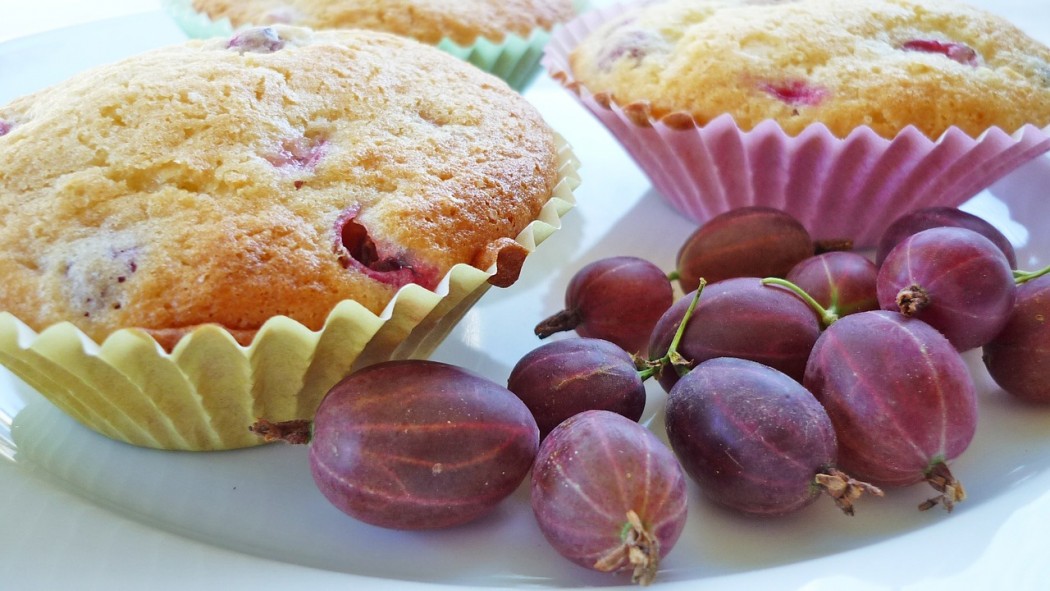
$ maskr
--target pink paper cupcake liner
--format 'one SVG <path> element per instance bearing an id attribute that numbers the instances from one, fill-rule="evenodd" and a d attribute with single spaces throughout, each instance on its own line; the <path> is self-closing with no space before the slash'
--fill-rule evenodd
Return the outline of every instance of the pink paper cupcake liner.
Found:
<path id="1" fill-rule="evenodd" d="M 1050 150 L 1049 131 L 1029 124 L 1011 134 L 994 126 L 975 138 L 954 127 L 935 140 L 910 126 L 891 139 L 883 138 L 867 127 L 859 127 L 843 139 L 835 136 L 824 125 L 813 124 L 796 136 L 788 135 L 774 120 L 763 122 L 751 130 L 743 132 L 728 113 L 700 126 L 684 112 L 654 119 L 645 103 L 618 105 L 605 93 L 586 88 L 574 78 L 568 56 L 579 43 L 603 23 L 638 5 L 617 4 L 585 13 L 555 31 L 542 61 L 549 72 L 604 124 L 647 175 L 657 191 L 678 212 L 699 223 L 738 206 L 762 205 L 779 208 L 797 217 L 817 239 L 852 239 L 857 247 L 874 247 L 885 228 L 903 213 L 924 206 L 958 206 L 1022 164 Z"/>

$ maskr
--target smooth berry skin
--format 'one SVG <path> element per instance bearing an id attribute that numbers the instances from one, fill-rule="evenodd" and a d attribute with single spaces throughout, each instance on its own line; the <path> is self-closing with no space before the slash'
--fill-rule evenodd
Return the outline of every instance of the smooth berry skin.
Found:
<path id="1" fill-rule="evenodd" d="M 686 292 L 697 290 L 701 277 L 709 284 L 736 277 L 784 277 L 794 265 L 814 254 L 815 248 L 810 234 L 800 222 L 789 214 L 774 208 L 758 206 L 751 206 L 733 209 L 713 217 L 700 226 L 684 241 L 677 254 L 676 265 L 682 290 Z"/>
<path id="2" fill-rule="evenodd" d="M 810 350 L 820 335 L 822 327 L 816 312 L 796 294 L 782 287 L 763 284 L 761 279 L 747 277 L 730 279 L 705 286 L 676 351 L 685 361 L 696 364 L 718 357 L 737 357 L 766 364 L 801 382 Z M 688 294 L 681 298 L 667 311 L 654 328 L 649 347 L 649 359 L 659 359 L 665 356 L 695 294 Z M 679 379 L 678 373 L 670 368 L 663 368 L 656 378 L 668 392 Z"/>
<path id="3" fill-rule="evenodd" d="M 980 217 L 957 208 L 949 207 L 929 207 L 910 212 L 896 219 L 883 233 L 877 246 L 875 261 L 876 266 L 880 266 L 889 252 L 902 240 L 920 231 L 937 227 L 957 227 L 964 228 L 977 232 L 992 241 L 1006 256 L 1011 269 L 1016 269 L 1017 265 L 1015 249 L 1007 237 L 992 224 Z"/>
<path id="4" fill-rule="evenodd" d="M 698 483 L 705 496 L 719 504 L 747 514 L 773 516 L 794 512 L 814 502 L 821 494 L 815 483 L 816 475 L 834 467 L 837 456 L 837 440 L 829 417 L 815 397 L 799 383 L 782 373 L 760 363 L 727 357 L 708 360 L 698 365 L 676 383 L 669 394 L 665 413 L 668 442 L 689 476 Z"/>
<path id="5" fill-rule="evenodd" d="M 976 391 L 969 369 L 959 353 L 941 333 L 922 321 L 906 317 L 898 312 L 879 310 L 845 316 L 829 326 L 814 345 L 802 383 L 823 405 L 832 420 L 839 443 L 839 466 L 853 477 L 880 485 L 905 486 L 924 480 L 935 463 L 952 461 L 967 448 L 975 435 L 978 413 Z"/>
<path id="6" fill-rule="evenodd" d="M 839 316 L 866 311 L 879 309 L 876 285 L 878 270 L 874 263 L 864 256 L 854 252 L 836 251 L 820 254 L 800 262 L 788 272 L 786 279 L 799 287 L 825 308 Z"/>
<path id="7" fill-rule="evenodd" d="M 994 381 L 1007 393 L 1021 400 L 1042 404 L 1050 404 L 1050 275 L 1044 275 L 1018 286 L 1015 305 L 1003 330 L 983 348 L 983 361 Z"/>
<path id="8" fill-rule="evenodd" d="M 884 259 L 877 278 L 878 298 L 882 309 L 899 311 L 926 322 L 943 333 L 960 352 L 982 346 L 996 336 L 1005 324 L 1014 303 L 1015 289 L 1013 273 L 1005 256 L 989 239 L 968 229 L 952 227 L 937 227 L 913 234 L 897 245 Z M 915 291 L 915 287 L 922 293 L 922 299 L 913 311 L 902 298 L 904 291 Z"/>
<path id="9" fill-rule="evenodd" d="M 332 388 L 322 401 L 314 418 L 310 455 L 311 471 L 319 490 L 336 508 L 361 521 L 384 528 L 414 530 L 445 528 L 469 522 L 491 511 L 525 480 L 539 445 L 538 427 L 525 405 L 506 388 L 451 365 L 425 360 L 385 361 L 349 375 Z"/>
<path id="10" fill-rule="evenodd" d="M 673 288 L 665 272 L 654 264 L 644 259 L 630 256 L 615 256 L 597 260 L 586 265 L 574 274 L 566 288 L 564 310 L 540 323 L 536 328 L 536 334 L 543 338 L 564 330 L 573 330 L 582 337 L 606 340 L 634 355 L 644 351 L 654 326 L 661 316 L 674 302 Z"/>
<path id="11" fill-rule="evenodd" d="M 567 559 L 585 568 L 613 572 L 630 569 L 626 555 L 611 562 L 608 558 L 622 553 L 627 511 L 634 511 L 657 543 L 658 558 L 662 559 L 672 550 L 686 524 L 688 495 L 685 473 L 671 451 L 648 429 L 615 413 L 595 409 L 576 415 L 557 426 L 541 444 L 532 471 L 530 486 L 531 505 L 541 531 L 550 544 Z"/>
<path id="12" fill-rule="evenodd" d="M 539 427 L 541 439 L 546 437 L 558 424 L 575 415 L 588 410 L 609 410 L 634 421 L 639 421 L 645 408 L 646 390 L 633 358 L 619 347 L 605 340 L 578 337 L 558 340 L 542 345 L 523 356 L 511 371 L 507 387 L 529 407 Z"/>

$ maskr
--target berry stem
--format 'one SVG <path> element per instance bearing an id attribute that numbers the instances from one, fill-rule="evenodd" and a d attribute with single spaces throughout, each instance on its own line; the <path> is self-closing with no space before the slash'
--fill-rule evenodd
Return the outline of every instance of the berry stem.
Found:
<path id="1" fill-rule="evenodd" d="M 563 310 L 538 323 L 534 330 L 535 334 L 541 339 L 548 337 L 556 333 L 571 330 L 578 326 L 581 320 L 579 313 L 575 310 Z"/>
<path id="2" fill-rule="evenodd" d="M 946 463 L 938 458 L 927 471 L 925 477 L 927 482 L 936 490 L 942 494 L 927 500 L 919 505 L 919 510 L 925 511 L 939 504 L 943 506 L 947 512 L 951 512 L 955 504 L 965 499 L 967 495 L 961 484 L 951 473 Z"/>
<path id="3" fill-rule="evenodd" d="M 640 518 L 634 510 L 627 510 L 626 519 L 621 536 L 623 544 L 598 560 L 594 565 L 595 569 L 601 572 L 613 572 L 628 567 L 633 567 L 632 581 L 642 586 L 646 586 L 652 583 L 658 570 L 659 564 L 659 540 L 648 531 L 642 523 Z"/>
<path id="4" fill-rule="evenodd" d="M 1015 281 L 1015 284 L 1020 285 L 1026 282 L 1047 274 L 1050 273 L 1050 265 L 1039 270 L 1030 272 L 1028 271 L 1014 270 L 1013 273 Z"/>
<path id="5" fill-rule="evenodd" d="M 761 280 L 763 284 L 769 285 L 773 285 L 785 288 L 794 293 L 802 299 L 816 312 L 820 319 L 822 325 L 825 329 L 839 319 L 839 315 L 832 310 L 825 308 L 811 296 L 800 287 L 793 283 L 785 279 L 774 277 L 769 277 Z"/>
<path id="6" fill-rule="evenodd" d="M 638 370 L 638 374 L 640 378 L 643 382 L 651 377 L 657 373 L 658 367 L 652 365 L 648 362 L 643 362 L 644 366 Z"/>
<path id="7" fill-rule="evenodd" d="M 929 294 L 920 286 L 914 284 L 901 290 L 896 297 L 896 302 L 899 308 L 900 312 L 906 316 L 912 316 L 930 304 Z"/>
<path id="8" fill-rule="evenodd" d="M 677 349 L 683 337 L 687 325 L 698 303 L 703 290 L 706 285 L 706 279 L 700 278 L 698 287 L 688 307 L 683 316 L 682 321 L 675 334 L 669 346 L 667 354 L 667 358 L 678 355 Z"/>
<path id="9" fill-rule="evenodd" d="M 303 419 L 280 422 L 272 422 L 265 419 L 259 419 L 249 427 L 249 431 L 256 433 L 266 442 L 282 441 L 291 444 L 308 444 L 312 437 L 312 421 Z"/>
<path id="10" fill-rule="evenodd" d="M 852 251 L 854 247 L 853 239 L 841 238 L 839 239 L 832 239 L 818 240 L 814 241 L 814 250 L 816 255 L 832 252 L 841 252 Z"/>
<path id="11" fill-rule="evenodd" d="M 643 381 L 662 371 L 666 367 L 670 366 L 681 376 L 687 374 L 692 363 L 680 355 L 677 350 L 682 339 L 687 325 L 699 301 L 702 292 L 707 283 L 705 279 L 700 278 L 698 287 L 695 292 L 676 332 L 666 352 L 662 357 L 647 361 L 644 368 L 639 371 L 639 375 Z"/>
<path id="12" fill-rule="evenodd" d="M 840 470 L 830 469 L 826 472 L 818 473 L 815 478 L 816 485 L 825 493 L 832 497 L 838 507 L 847 515 L 854 515 L 854 502 L 865 492 L 877 496 L 885 496 L 880 488 L 865 482 L 854 479 Z"/>

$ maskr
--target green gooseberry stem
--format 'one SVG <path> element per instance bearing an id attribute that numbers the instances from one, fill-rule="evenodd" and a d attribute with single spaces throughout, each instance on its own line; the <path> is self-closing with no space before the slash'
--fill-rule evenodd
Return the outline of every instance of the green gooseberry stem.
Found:
<path id="1" fill-rule="evenodd" d="M 644 368 L 639 371 L 639 375 L 643 381 L 658 373 L 666 366 L 672 366 L 679 375 L 687 373 L 690 362 L 680 355 L 677 350 L 685 331 L 687 325 L 699 301 L 702 292 L 707 282 L 701 278 L 682 320 L 664 356 L 644 363 Z"/>
<path id="2" fill-rule="evenodd" d="M 1019 270 L 1014 270 L 1013 273 L 1015 281 L 1015 284 L 1020 285 L 1026 282 L 1047 274 L 1050 273 L 1050 265 L 1039 270 L 1030 272 Z"/>
<path id="3" fill-rule="evenodd" d="M 839 315 L 833 311 L 825 308 L 801 288 L 792 282 L 785 279 L 773 277 L 768 277 L 761 280 L 764 285 L 774 285 L 786 288 L 796 294 L 802 299 L 817 313 L 820 318 L 822 325 L 826 328 L 839 319 Z"/>

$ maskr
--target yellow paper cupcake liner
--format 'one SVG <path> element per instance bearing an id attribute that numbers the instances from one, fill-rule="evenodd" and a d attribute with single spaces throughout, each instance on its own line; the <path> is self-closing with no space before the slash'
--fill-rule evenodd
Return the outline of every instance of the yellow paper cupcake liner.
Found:
<path id="1" fill-rule="evenodd" d="M 401 288 L 379 316 L 353 301 L 343 301 L 334 308 L 320 331 L 312 331 L 289 317 L 278 316 L 267 321 L 248 346 L 239 345 L 228 332 L 217 326 L 203 325 L 181 339 L 169 354 L 145 331 L 132 328 L 118 330 L 99 345 L 67 321 L 36 332 L 8 312 L 0 312 L 0 363 L 77 421 L 112 439 L 139 446 L 173 450 L 220 450 L 254 446 L 262 442 L 247 429 L 259 417 L 277 421 L 311 417 L 327 391 L 347 373 L 383 360 L 427 357 L 476 301 L 486 292 L 497 265 L 483 270 L 464 264 L 454 266 L 434 291 L 412 284 Z M 536 219 L 515 239 L 530 253 L 561 225 L 561 217 L 575 205 L 573 190 L 579 185 L 578 162 L 567 144 L 559 137 L 560 182 Z"/>
<path id="2" fill-rule="evenodd" d="M 540 62 L 551 32 L 543 29 L 537 29 L 527 36 L 508 34 L 501 42 L 482 38 L 469 45 L 461 45 L 446 37 L 437 43 L 438 48 L 504 80 L 509 86 L 518 91 L 524 90 L 542 69 Z M 192 5 L 192 0 L 162 0 L 162 5 L 180 28 L 190 37 L 202 39 L 229 36 L 236 30 L 227 17 L 213 20 L 208 16 L 195 10 Z M 586 9 L 587 3 L 581 0 L 574 3 L 578 13 Z"/>

